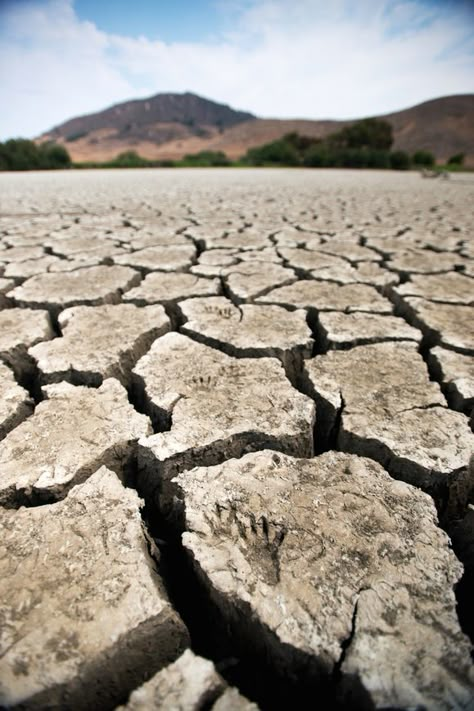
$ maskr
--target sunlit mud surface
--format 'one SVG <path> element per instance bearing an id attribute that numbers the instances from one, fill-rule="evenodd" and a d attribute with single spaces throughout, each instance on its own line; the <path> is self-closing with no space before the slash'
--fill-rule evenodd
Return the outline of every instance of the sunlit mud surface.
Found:
<path id="1" fill-rule="evenodd" d="M 470 611 L 474 592 L 474 442 L 472 413 L 474 404 L 474 177 L 458 173 L 449 180 L 423 178 L 416 173 L 280 170 L 168 170 L 0 174 L 0 707 L 28 709 L 165 709 L 226 711 L 260 709 L 474 709 Z"/>

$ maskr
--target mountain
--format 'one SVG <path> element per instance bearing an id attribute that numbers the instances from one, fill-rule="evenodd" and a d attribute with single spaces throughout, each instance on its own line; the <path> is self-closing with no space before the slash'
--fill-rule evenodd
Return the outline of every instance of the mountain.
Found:
<path id="1" fill-rule="evenodd" d="M 51 140 L 64 144 L 75 161 L 96 160 L 107 160 L 126 150 L 132 150 L 149 159 L 178 159 L 186 154 L 206 150 L 221 150 L 234 159 L 244 154 L 248 148 L 274 140 L 293 130 L 304 135 L 322 138 L 354 121 L 260 119 L 247 112 L 239 111 L 189 93 L 181 94 L 161 94 L 145 99 L 125 102 L 96 113 L 71 119 L 40 136 L 38 141 Z M 380 116 L 392 124 L 394 135 L 394 148 L 412 152 L 418 149 L 431 150 L 441 162 L 458 152 L 466 153 L 466 164 L 474 166 L 474 94 L 438 98 L 401 111 Z"/>
<path id="2" fill-rule="evenodd" d="M 170 141 L 195 137 L 204 138 L 210 137 L 242 122 L 256 119 L 252 113 L 236 111 L 226 105 L 219 104 L 190 93 L 184 94 L 160 94 L 144 99 L 130 101 L 118 104 L 96 113 L 73 118 L 43 134 L 39 140 L 52 140 L 59 143 L 64 143 L 74 158 L 85 153 L 88 159 L 111 157 L 124 150 L 137 150 L 148 157 L 153 147 L 160 146 Z M 146 145 L 145 151 L 140 147 Z"/>
<path id="3" fill-rule="evenodd" d="M 395 113 L 389 114 L 383 117 L 392 124 L 396 147 L 412 152 L 418 149 L 431 150 L 440 159 L 445 160 L 457 153 L 464 152 L 472 165 L 474 161 L 474 94 L 445 97 L 425 102 L 414 107 Z"/>

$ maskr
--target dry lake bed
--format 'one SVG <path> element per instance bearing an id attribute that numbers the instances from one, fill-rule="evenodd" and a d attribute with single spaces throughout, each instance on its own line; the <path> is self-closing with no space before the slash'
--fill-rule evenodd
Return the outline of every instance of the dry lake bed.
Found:
<path id="1" fill-rule="evenodd" d="M 431 710 L 474 709 L 474 669 L 471 658 L 474 563 L 474 239 L 474 176 L 456 173 L 450 180 L 426 179 L 415 173 L 341 171 L 172 169 L 166 170 L 80 171 L 0 175 L 0 707 L 24 709 L 147 709 L 221 711 L 260 709 L 424 709 Z"/>

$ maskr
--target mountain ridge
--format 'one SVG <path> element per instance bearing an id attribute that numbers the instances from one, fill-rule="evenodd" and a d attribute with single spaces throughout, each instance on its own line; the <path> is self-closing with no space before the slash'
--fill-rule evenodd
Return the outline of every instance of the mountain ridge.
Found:
<path id="1" fill-rule="evenodd" d="M 80 131 L 100 130 L 106 120 L 112 120 L 116 128 L 122 131 L 129 126 L 146 126 L 155 122 L 207 125 L 214 125 L 224 128 L 231 126 L 240 121 L 251 120 L 257 117 L 249 112 L 237 111 L 225 104 L 220 104 L 186 91 L 184 94 L 162 93 L 141 99 L 134 99 L 112 105 L 103 110 L 71 118 L 47 132 L 52 136 L 65 137 Z"/>
<path id="2" fill-rule="evenodd" d="M 221 150 L 231 158 L 238 158 L 249 148 L 277 139 L 291 131 L 314 137 L 322 138 L 359 119 L 347 120 L 275 119 L 259 118 L 248 112 L 235 110 L 229 106 L 187 92 L 183 94 L 165 93 L 115 104 L 101 111 L 72 118 L 41 135 L 37 141 L 53 140 L 66 146 L 74 161 L 109 160 L 122 151 L 132 150 L 149 159 L 180 159 L 186 154 L 206 150 Z M 432 99 L 400 111 L 375 116 L 391 122 L 394 134 L 394 148 L 412 152 L 418 149 L 428 150 L 434 153 L 438 160 L 445 160 L 455 153 L 465 153 L 467 165 L 474 165 L 474 94 L 461 94 Z"/>

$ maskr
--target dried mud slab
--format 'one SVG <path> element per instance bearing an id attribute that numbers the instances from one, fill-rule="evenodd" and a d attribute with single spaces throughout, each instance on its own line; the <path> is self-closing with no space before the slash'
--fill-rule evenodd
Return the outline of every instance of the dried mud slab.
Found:
<path id="1" fill-rule="evenodd" d="M 5 362 L 12 367 L 18 377 L 23 378 L 31 372 L 33 361 L 27 352 L 29 347 L 41 342 L 49 340 L 54 336 L 48 312 L 34 309 L 11 308 L 0 311 L 0 360 Z"/>
<path id="2" fill-rule="evenodd" d="M 33 412 L 33 403 L 30 398 L 28 392 L 17 383 L 12 372 L 7 366 L 0 362 L 0 441 L 13 429 L 25 419 Z"/>
<path id="3" fill-rule="evenodd" d="M 404 298 L 400 305 L 400 310 L 406 317 L 409 322 L 416 327 L 421 329 L 429 346 L 438 345 L 469 355 L 474 355 L 474 331 L 472 325 L 474 321 L 474 308 L 469 306 L 435 303 L 419 298 Z"/>
<path id="4" fill-rule="evenodd" d="M 235 264 L 242 253 L 238 253 L 238 251 L 234 249 L 213 249 L 211 250 L 203 251 L 198 258 L 198 265 L 215 266 L 223 267 Z"/>
<path id="5" fill-rule="evenodd" d="M 29 220 L 23 225 L 18 224 L 14 227 L 10 228 L 5 236 L 5 243 L 16 249 L 27 247 L 28 248 L 36 248 L 41 249 L 44 254 L 42 247 L 45 240 L 50 233 L 50 231 L 46 226 L 42 227 L 35 227 Z M 51 229 L 60 228 L 60 225 L 54 225 Z"/>
<path id="6" fill-rule="evenodd" d="M 12 247 L 2 252 L 0 256 L 0 262 L 7 264 L 10 263 L 18 263 L 24 261 L 34 260 L 45 256 L 45 252 L 41 246 L 19 246 L 17 247 Z"/>
<path id="7" fill-rule="evenodd" d="M 426 249 L 412 249 L 404 251 L 399 251 L 391 258 L 387 266 L 405 275 L 420 274 L 435 274 L 462 269 L 466 266 L 467 260 L 458 254 L 449 252 L 441 253 Z"/>
<path id="8" fill-rule="evenodd" d="M 368 231 L 367 227 L 361 228 L 361 233 L 366 240 L 366 245 L 378 251 L 387 257 L 389 257 L 410 251 L 417 251 L 456 252 L 459 248 L 459 236 L 451 235 L 438 236 L 430 232 L 429 225 L 426 224 L 426 229 L 421 232 L 416 232 L 408 228 L 400 225 L 396 228 L 394 228 L 392 233 L 388 233 L 384 236 L 374 230 L 372 236 Z"/>
<path id="9" fill-rule="evenodd" d="M 191 240 L 181 234 L 172 233 L 175 227 L 160 230 L 153 227 L 135 231 L 132 235 L 125 243 L 134 250 L 140 250 L 151 247 L 161 246 L 192 245 Z"/>
<path id="10" fill-rule="evenodd" d="M 453 272 L 439 275 L 414 275 L 409 282 L 393 288 L 395 297 L 400 297 L 404 298 L 408 296 L 419 297 L 437 303 L 468 305 L 474 306 L 474 283 L 472 279 L 467 276 L 457 273 Z"/>
<path id="11" fill-rule="evenodd" d="M 81 304 L 96 305 L 107 303 L 118 303 L 123 292 L 137 285 L 141 279 L 140 274 L 134 270 L 127 267 L 117 266 L 94 266 L 59 274 L 44 274 L 33 277 L 11 291 L 8 296 L 19 306 L 39 308 L 46 308 L 54 314 L 67 307 Z"/>
<path id="12" fill-rule="evenodd" d="M 240 694 L 236 688 L 230 688 L 225 690 L 221 697 L 213 704 L 211 711 L 258 711 L 258 706 Z"/>
<path id="13" fill-rule="evenodd" d="M 158 672 L 148 681 L 132 693 L 126 705 L 120 707 L 115 711 L 149 711 L 153 709 L 172 709 L 182 711 L 200 711 L 211 708 L 214 701 L 225 691 L 227 686 L 225 682 L 217 672 L 212 662 L 196 655 L 188 648 L 175 662 Z"/>
<path id="14" fill-rule="evenodd" d="M 392 273 L 381 267 L 375 260 L 354 265 L 345 259 L 325 252 L 297 248 L 295 249 L 280 249 L 280 253 L 291 267 L 308 272 L 315 279 L 325 281 L 332 281 L 342 284 L 365 283 L 384 286 L 398 283 L 398 278 Z"/>
<path id="15" fill-rule="evenodd" d="M 228 290 L 234 299 L 238 302 L 245 302 L 252 301 L 274 287 L 281 286 L 288 284 L 296 280 L 296 276 L 293 270 L 271 262 L 249 262 L 238 264 L 222 270 L 221 273 L 225 278 Z"/>
<path id="16" fill-rule="evenodd" d="M 402 319 L 394 316 L 374 314 L 359 312 L 350 313 L 336 312 L 321 312 L 318 317 L 319 326 L 318 331 L 321 338 L 321 345 L 327 349 L 349 348 L 353 346 L 386 341 L 411 340 L 420 343 L 422 336 L 420 331 L 410 326 Z"/>
<path id="17" fill-rule="evenodd" d="M 314 394 L 317 405 L 317 422 L 321 422 L 321 436 L 328 441 L 335 440 L 339 449 L 370 457 L 378 461 L 396 477 L 420 487 L 434 496 L 443 514 L 452 515 L 464 506 L 474 489 L 474 471 L 470 475 L 467 469 L 470 453 L 474 447 L 474 436 L 464 415 L 449 410 L 437 383 L 430 382 L 426 365 L 416 349 L 416 344 L 401 342 L 359 346 L 348 351 L 333 351 L 305 362 L 304 366 L 308 379 L 308 387 Z"/>
<path id="18" fill-rule="evenodd" d="M 469 416 L 474 408 L 474 357 L 460 354 L 440 347 L 436 347 L 430 351 L 429 356 L 430 367 L 435 374 L 435 377 L 445 386 L 445 390 L 450 406 L 457 410 L 463 411 Z"/>
<path id="19" fill-rule="evenodd" d="M 215 296 L 219 294 L 221 289 L 220 281 L 216 279 L 207 279 L 186 273 L 151 273 L 146 276 L 139 286 L 127 292 L 122 301 L 135 303 L 140 306 L 150 304 L 174 305 L 179 301 L 190 298 L 208 296 Z"/>
<path id="20" fill-rule="evenodd" d="M 256 303 L 270 303 L 279 304 L 289 307 L 310 309 L 316 311 L 340 311 L 348 313 L 357 311 L 384 314 L 392 314 L 393 307 L 389 300 L 383 297 L 371 286 L 359 284 L 340 285 L 335 283 L 313 280 L 302 280 L 293 284 L 277 288 L 256 299 Z"/>
<path id="21" fill-rule="evenodd" d="M 304 232 L 293 227 L 286 227 L 273 234 L 272 241 L 278 248 L 287 247 L 292 248 L 301 247 L 305 247 L 309 239 L 314 238 L 314 234 Z M 318 236 L 317 241 L 318 246 L 322 244 L 322 241 Z"/>
<path id="22" fill-rule="evenodd" d="M 225 268 L 219 265 L 206 264 L 202 264 L 198 263 L 190 268 L 190 273 L 196 277 L 200 277 L 205 278 L 209 280 L 213 279 L 217 279 L 221 280 L 224 275 Z M 238 260 L 229 260 L 229 264 L 238 264 Z"/>
<path id="23" fill-rule="evenodd" d="M 200 239 L 204 242 L 206 249 L 225 249 L 248 250 L 257 250 L 272 246 L 272 242 L 268 236 L 263 235 L 258 231 L 245 230 L 241 232 L 232 232 L 226 235 L 214 236 L 208 236 L 203 232 Z M 193 229 L 188 232 L 194 236 Z"/>
<path id="24" fill-rule="evenodd" d="M 100 256 L 92 252 L 93 256 L 86 254 L 76 254 L 72 257 L 68 258 L 58 258 L 56 262 L 49 267 L 48 272 L 51 273 L 55 273 L 68 272 L 88 267 L 93 267 L 101 265 L 107 265 L 112 264 L 112 258 Z"/>
<path id="25" fill-rule="evenodd" d="M 112 257 L 129 253 L 129 248 L 109 240 L 105 239 L 97 246 L 92 250 L 76 251 L 71 250 L 71 253 L 62 258 L 62 261 L 80 262 L 90 259 L 90 260 L 94 259 L 98 263 L 112 263 Z"/>
<path id="26" fill-rule="evenodd" d="M 382 290 L 384 294 L 387 293 L 389 287 L 397 285 L 400 281 L 399 275 L 389 270 L 385 266 L 381 267 L 378 263 L 365 261 L 367 262 L 362 262 L 357 265 L 357 279 L 359 283 L 364 283 L 373 285 Z"/>
<path id="27" fill-rule="evenodd" d="M 48 398 L 37 406 L 34 414 L 11 431 L 0 444 L 0 504 L 8 507 L 52 501 L 64 497 L 71 486 L 82 482 L 102 465 L 126 474 L 129 465 L 135 454 L 135 444 L 139 438 L 151 433 L 150 423 L 147 417 L 136 412 L 128 401 L 126 392 L 116 379 L 108 379 L 97 389 L 63 383 L 48 386 L 44 389 Z"/>
<path id="28" fill-rule="evenodd" d="M 0 608 L 3 622 L 0 634 L 0 705 L 10 708 L 112 709 L 143 677 L 144 669 L 149 675 L 177 657 L 188 644 L 187 631 L 169 602 L 163 585 L 148 554 L 139 510 L 141 502 L 133 490 L 124 488 L 114 473 L 103 466 L 84 483 L 72 489 L 67 499 L 58 503 L 16 511 L 2 511 L 0 518 L 2 554 L 0 564 Z"/>
<path id="29" fill-rule="evenodd" d="M 76 384 L 99 386 L 105 378 L 116 377 L 125 386 L 129 386 L 132 367 L 149 348 L 154 340 L 170 330 L 170 322 L 162 306 L 158 305 L 140 308 L 132 304 L 108 305 L 98 306 L 76 306 L 61 312 L 58 320 L 63 336 L 47 343 L 40 343 L 29 350 L 29 356 L 35 360 L 40 373 L 42 383 L 51 383 L 66 380 Z"/>
<path id="30" fill-rule="evenodd" d="M 427 495 L 406 484 L 394 480 L 374 461 L 332 451 L 313 459 L 298 459 L 265 450 L 209 468 L 197 468 L 176 477 L 182 503 L 182 540 L 200 580 L 222 615 L 222 622 L 232 627 L 254 653 L 265 654 L 283 674 L 294 675 L 300 685 L 308 674 L 323 681 L 339 669 L 349 694 L 357 692 L 364 701 L 357 708 L 403 708 L 423 706 L 433 709 L 467 708 L 472 700 L 474 677 L 470 661 L 470 645 L 458 626 L 453 589 L 463 570 L 449 547 L 449 538 L 438 528 L 433 503 Z"/>
<path id="31" fill-rule="evenodd" d="M 186 270 L 194 263 L 196 255 L 196 248 L 191 244 L 179 244 L 177 245 L 163 245 L 143 249 L 116 257 L 114 257 L 114 263 L 124 265 L 131 266 L 144 271 L 163 271 L 167 272 L 182 271 Z"/>
<path id="32" fill-rule="evenodd" d="M 460 254 L 470 260 L 474 260 L 474 244 L 472 240 L 470 235 L 466 237 L 465 241 L 462 241 L 460 249 Z"/>
<path id="33" fill-rule="evenodd" d="M 325 252 L 333 255 L 342 257 L 354 264 L 365 262 L 379 262 L 383 259 L 379 253 L 365 246 L 361 246 L 353 241 L 344 240 L 340 239 L 331 239 L 314 248 L 321 252 Z M 313 246 L 307 242 L 306 249 L 313 249 Z"/>
<path id="34" fill-rule="evenodd" d="M 237 307 L 226 297 L 209 297 L 211 298 L 192 299 L 181 302 L 179 307 L 186 321 L 181 328 L 182 332 L 210 346 L 216 347 L 231 355 L 239 357 L 276 357 L 281 361 L 287 373 L 295 374 L 302 360 L 311 356 L 313 343 L 311 331 L 306 322 L 306 313 L 303 309 L 290 312 L 280 306 L 247 304 Z"/>
<path id="35" fill-rule="evenodd" d="M 279 264 L 283 262 L 282 258 L 278 254 L 275 248 L 271 247 L 267 247 L 259 250 L 252 250 L 242 251 L 237 254 L 241 262 L 270 262 Z"/>
<path id="36" fill-rule="evenodd" d="M 110 255 L 122 250 L 119 242 L 112 239 L 112 235 L 107 235 L 87 236 L 79 234 L 75 235 L 45 239 L 45 244 L 51 249 L 54 254 L 58 254 L 67 257 L 82 253 L 101 256 L 105 254 Z"/>
<path id="37" fill-rule="evenodd" d="M 4 270 L 4 277 L 16 280 L 24 280 L 36 275 L 47 273 L 53 267 L 62 264 L 63 260 L 58 257 L 50 255 L 46 255 L 40 258 L 18 262 L 9 263 Z"/>
<path id="38" fill-rule="evenodd" d="M 350 264 L 345 260 L 333 255 L 322 252 L 314 251 L 303 248 L 281 248 L 279 252 L 288 265 L 294 268 L 309 272 L 313 270 L 316 272 L 320 270 L 324 273 L 332 271 L 337 274 L 339 270 L 343 270 L 347 267 L 350 268 Z"/>
<path id="39" fill-rule="evenodd" d="M 379 287 L 388 287 L 399 283 L 399 277 L 394 273 L 382 267 L 377 262 L 362 262 L 354 267 L 346 262 L 337 269 L 330 268 L 311 271 L 310 273 L 313 278 L 320 280 L 334 281 L 340 284 L 350 284 L 355 283 L 368 284 Z"/>
<path id="40" fill-rule="evenodd" d="M 154 342 L 150 350 L 138 363 L 134 370 L 136 385 L 143 390 L 150 414 L 160 425 L 170 427 L 169 431 L 159 433 L 139 441 L 139 490 L 153 498 L 158 487 L 176 473 L 199 463 L 212 464 L 248 451 L 270 447 L 301 456 L 311 456 L 314 415 L 314 403 L 307 397 L 292 388 L 279 361 L 271 358 L 248 359 L 235 358 L 176 333 L 169 333 Z"/>

